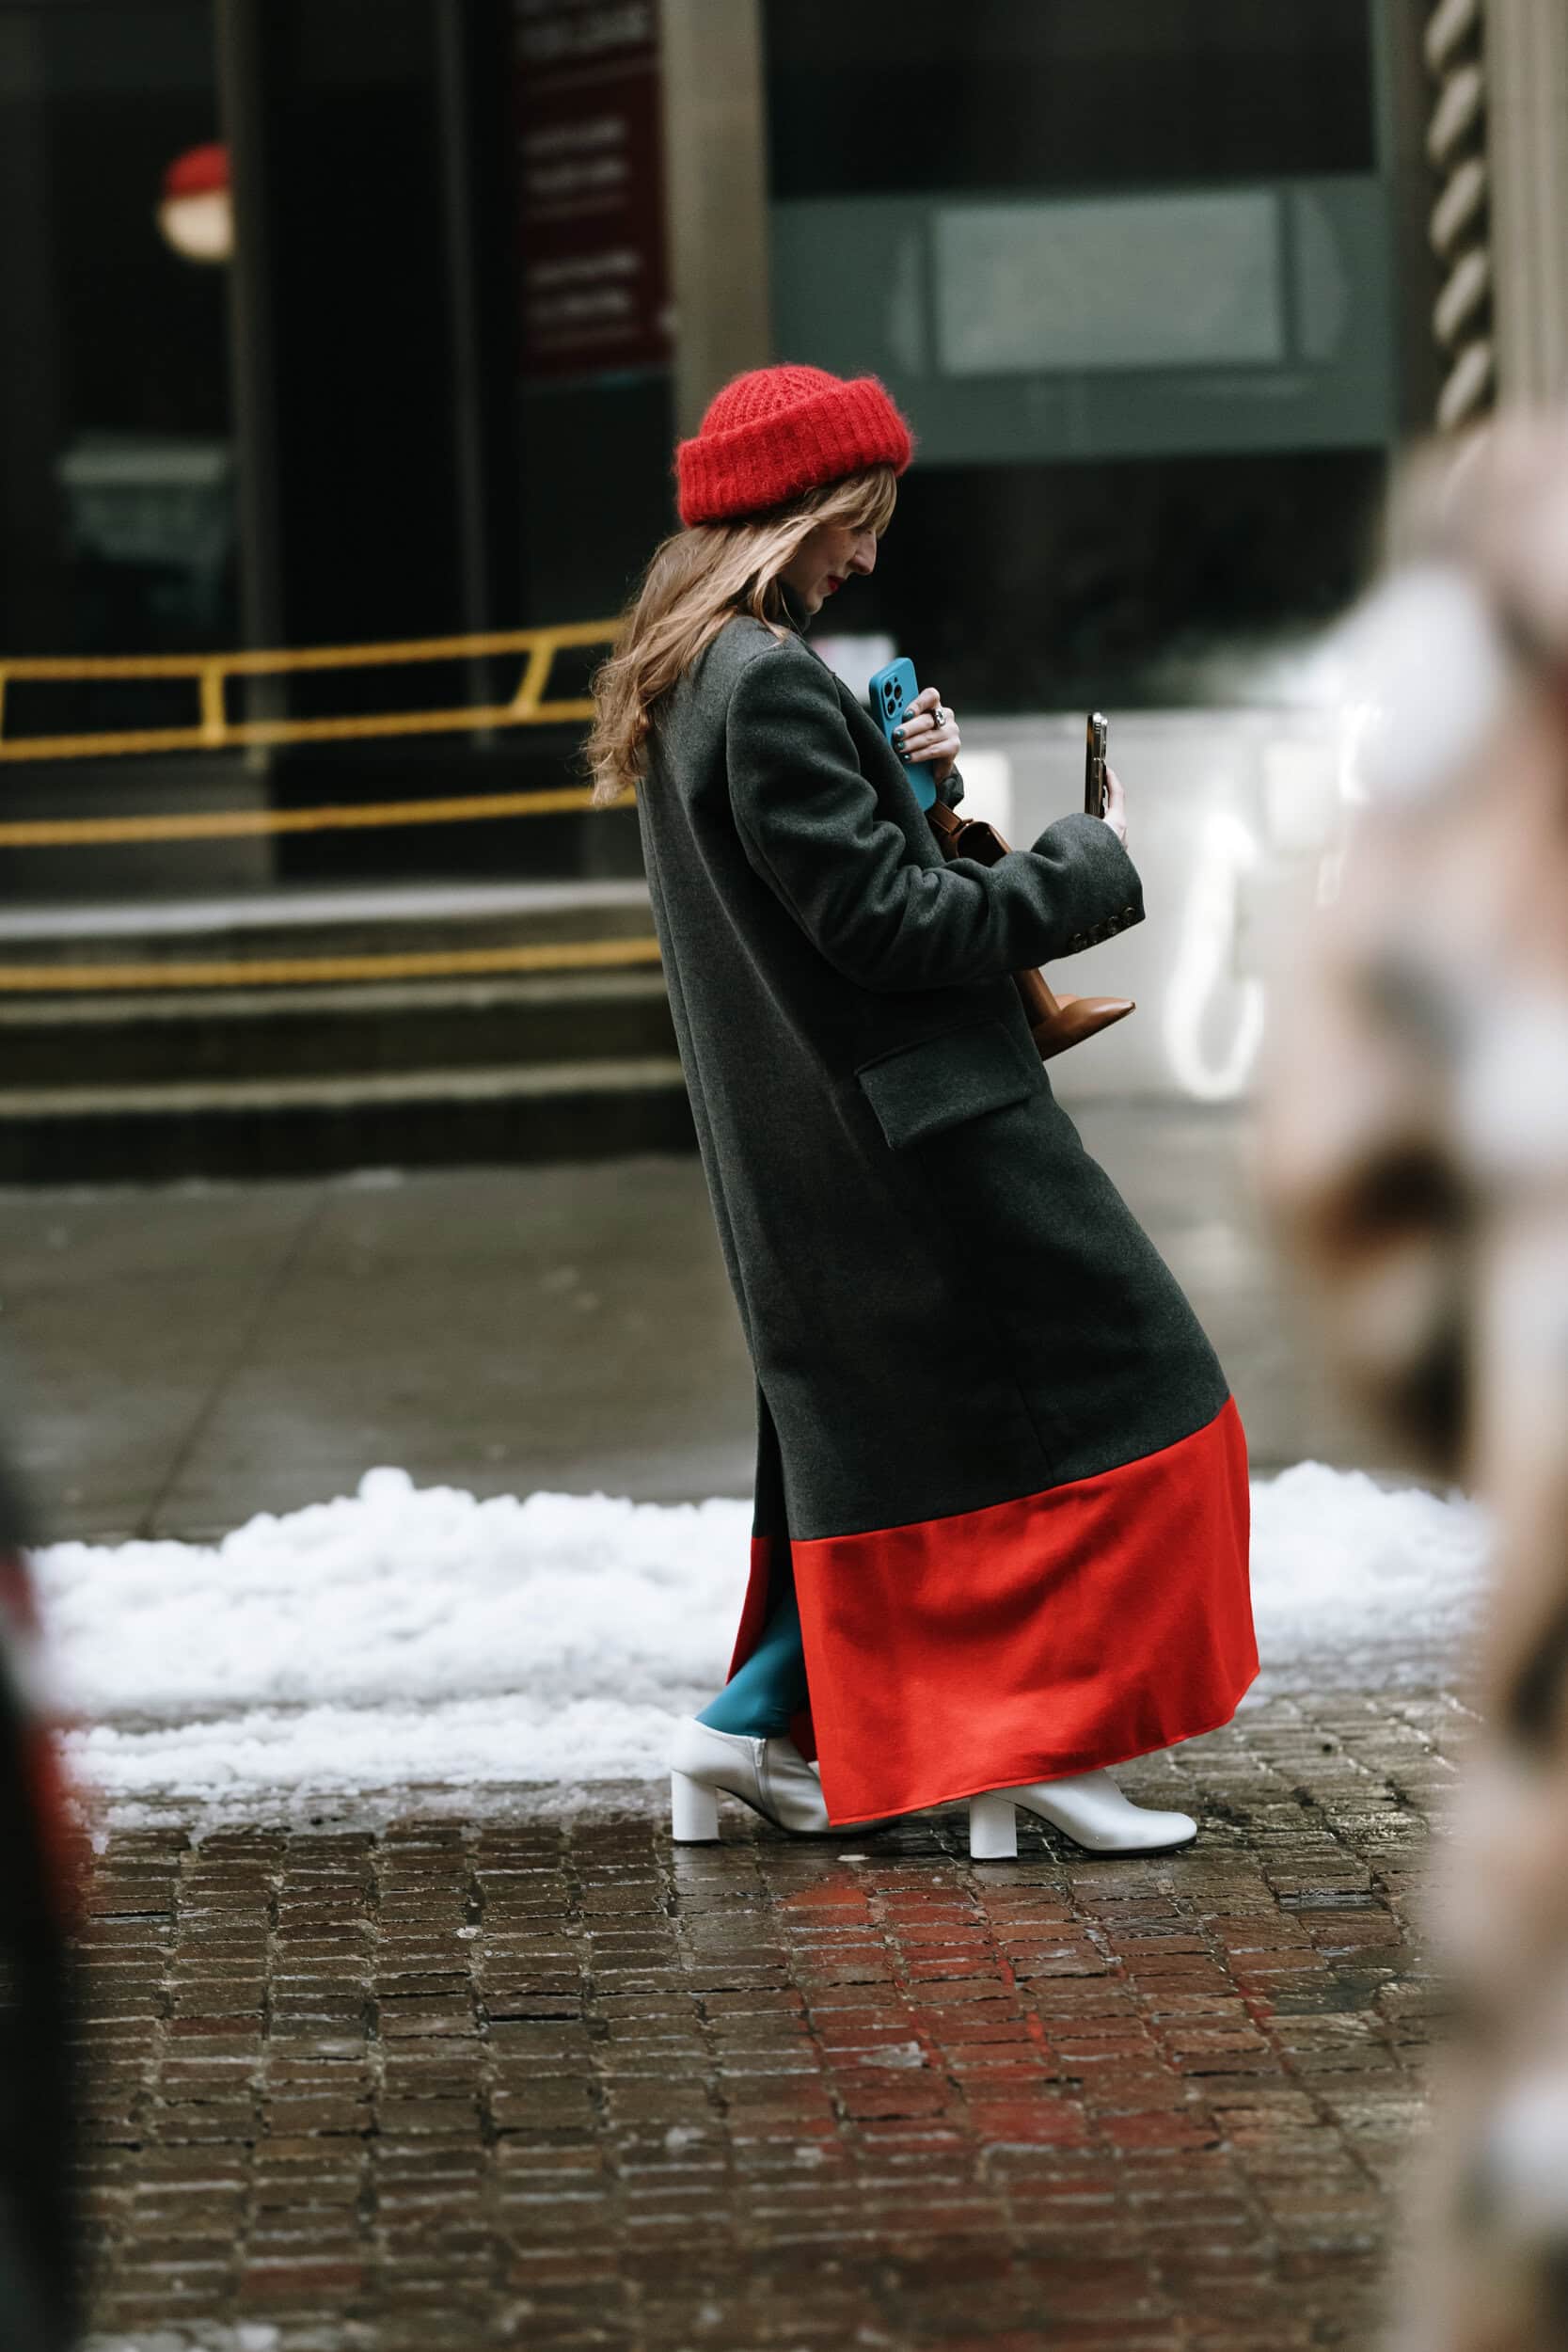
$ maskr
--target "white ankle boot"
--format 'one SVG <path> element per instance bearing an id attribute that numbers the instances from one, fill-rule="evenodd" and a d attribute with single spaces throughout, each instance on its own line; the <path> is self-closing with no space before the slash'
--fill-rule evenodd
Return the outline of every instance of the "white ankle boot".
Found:
<path id="1" fill-rule="evenodd" d="M 787 1737 L 757 1738 L 721 1732 L 692 1717 L 679 1721 L 672 1749 L 672 1836 L 676 1842 L 705 1842 L 719 1838 L 717 1797 L 721 1791 L 735 1796 L 775 1825 L 797 1835 L 825 1835 L 832 1832 L 816 1772 Z"/>
<path id="2" fill-rule="evenodd" d="M 1083 1774 L 986 1792 L 969 1799 L 969 1850 L 972 1858 L 983 1860 L 1012 1859 L 1017 1855 L 1016 1808 L 1022 1808 L 1049 1822 L 1087 1851 L 1101 1853 L 1160 1851 L 1185 1844 L 1196 1836 L 1196 1822 L 1184 1812 L 1140 1807 L 1126 1797 L 1102 1769 Z"/>

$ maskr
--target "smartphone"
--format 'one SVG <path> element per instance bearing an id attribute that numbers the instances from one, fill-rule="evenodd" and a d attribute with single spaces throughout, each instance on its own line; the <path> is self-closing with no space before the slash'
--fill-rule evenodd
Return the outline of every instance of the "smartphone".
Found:
<path id="1" fill-rule="evenodd" d="M 1108 723 L 1103 714 L 1098 711 L 1090 711 L 1086 723 L 1085 794 L 1084 805 L 1085 813 L 1103 819 L 1107 803 L 1106 769 Z"/>
<path id="2" fill-rule="evenodd" d="M 910 660 L 901 658 L 879 670 L 869 681 L 868 696 L 871 708 L 891 746 L 895 731 L 919 693 L 915 670 Z M 937 796 L 928 763 L 911 765 L 904 754 L 900 754 L 910 782 L 923 809 L 931 807 Z"/>

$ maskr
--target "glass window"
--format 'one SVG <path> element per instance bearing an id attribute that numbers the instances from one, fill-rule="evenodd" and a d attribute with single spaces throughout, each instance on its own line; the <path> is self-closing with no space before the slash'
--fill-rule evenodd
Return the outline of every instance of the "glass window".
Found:
<path id="1" fill-rule="evenodd" d="M 1369 570 L 1386 462 L 1382 452 L 1316 452 L 1298 454 L 1122 461 L 1117 464 L 916 467 L 904 478 L 897 510 L 871 580 L 855 584 L 833 626 L 886 634 L 970 713 L 1220 705 L 1275 700 L 1303 635 L 1344 608 Z"/>
<path id="2" fill-rule="evenodd" d="M 1366 0 L 767 0 L 767 45 L 773 192 L 776 198 L 1005 188 L 1068 189 L 1370 170 L 1375 153 Z"/>
<path id="3" fill-rule="evenodd" d="M 1380 158 L 1369 0 L 767 0 L 772 304 L 780 358 L 882 377 L 910 408 L 920 444 L 876 579 L 855 590 L 855 629 L 890 635 L 974 712 L 1232 701 L 1276 691 L 1278 655 L 1353 595 L 1362 576 L 1397 414 L 1389 193 Z"/>
<path id="4" fill-rule="evenodd" d="M 178 157 L 218 137 L 213 30 L 208 0 L 118 1 L 116 5 L 0 8 L 0 313 L 6 320 L 7 361 L 0 410 L 0 624 L 12 652 L 132 651 L 232 643 L 235 632 L 234 502 L 224 266 L 182 253 L 158 225 L 165 173 Z"/>

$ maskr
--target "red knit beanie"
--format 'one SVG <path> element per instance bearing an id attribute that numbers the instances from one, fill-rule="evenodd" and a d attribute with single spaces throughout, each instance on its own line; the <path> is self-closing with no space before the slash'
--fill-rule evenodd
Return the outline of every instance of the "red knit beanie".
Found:
<path id="1" fill-rule="evenodd" d="M 783 364 L 740 374 L 715 394 L 696 437 L 679 443 L 676 455 L 680 520 L 687 526 L 728 520 L 768 511 L 809 490 L 884 464 L 901 475 L 910 463 L 914 443 L 908 424 L 879 380 L 869 376 L 847 380 L 815 367 Z"/>

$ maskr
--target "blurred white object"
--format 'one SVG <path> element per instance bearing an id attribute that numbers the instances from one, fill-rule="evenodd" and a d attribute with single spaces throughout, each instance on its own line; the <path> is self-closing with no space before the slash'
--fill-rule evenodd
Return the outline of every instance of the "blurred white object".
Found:
<path id="1" fill-rule="evenodd" d="M 1568 2228 L 1568 2068 L 1560 2067 L 1553 2072 L 1524 2077 L 1504 2099 L 1494 2117 L 1486 2158 L 1491 2184 L 1503 2202 L 1506 2228 L 1518 2239 L 1554 2241 Z"/>
<path id="2" fill-rule="evenodd" d="M 1315 739 L 1286 738 L 1267 743 L 1262 750 L 1262 791 L 1265 836 L 1270 848 L 1287 855 L 1306 856 L 1328 848 L 1342 822 L 1336 748 L 1321 736 Z"/>
<path id="3" fill-rule="evenodd" d="M 1185 1094 L 1210 1103 L 1235 1099 L 1250 1079 L 1263 1028 L 1264 1006 L 1262 987 L 1256 977 L 1236 978 L 1232 950 L 1238 933 L 1243 879 L 1258 865 L 1258 841 L 1242 818 L 1216 811 L 1205 819 L 1195 866 L 1180 914 L 1178 952 L 1164 1007 L 1164 1038 L 1170 1063 Z M 1214 1017 L 1216 1003 L 1227 994 L 1233 1000 L 1223 1027 Z"/>
<path id="4" fill-rule="evenodd" d="M 231 259 L 233 248 L 233 217 L 231 201 L 227 190 L 174 199 L 162 203 L 157 210 L 158 226 L 166 242 L 183 258 L 202 263 L 222 263 Z"/>
<path id="5" fill-rule="evenodd" d="M 1333 708 L 1205 708 L 1110 713 L 1109 756 L 1128 793 L 1130 851 L 1143 883 L 1147 920 L 1046 970 L 1057 990 L 1131 996 L 1138 1003 L 1136 1015 L 1052 1064 L 1052 1088 L 1066 1104 L 1111 1095 L 1219 1102 L 1243 1096 L 1251 1088 L 1285 916 L 1293 908 L 1310 908 L 1324 851 L 1314 845 L 1322 831 L 1341 827 L 1345 812 L 1334 799 L 1338 737 Z M 987 718 L 959 707 L 966 795 L 960 813 L 981 815 L 981 755 L 1002 754 L 1009 764 L 1010 811 L 999 828 L 1014 846 L 1029 844 L 1050 822 L 1084 806 L 1085 722 L 1083 712 Z"/>
<path id="6" fill-rule="evenodd" d="M 1457 1139 L 1484 1181 L 1502 1189 L 1556 1188 L 1568 1163 L 1568 1003 L 1560 996 L 1511 989 L 1494 997 L 1481 1014 L 1482 1032 L 1455 1086 L 1453 1117 Z"/>
<path id="7" fill-rule="evenodd" d="M 1015 838 L 1013 832 L 1012 762 L 1006 754 L 996 750 L 968 750 L 967 746 L 959 755 L 958 765 L 964 785 L 964 794 L 958 809 L 961 817 L 984 820 L 993 825 L 1015 848 L 1029 845 Z"/>
<path id="8" fill-rule="evenodd" d="M 1560 2352 L 1568 2209 L 1568 415 L 1503 415 L 1461 452 L 1435 449 L 1409 475 L 1389 523 L 1400 564 L 1340 634 L 1346 707 L 1362 714 L 1349 781 L 1359 806 L 1340 861 L 1339 884 L 1293 987 L 1280 992 L 1279 1051 L 1261 1125 L 1260 1162 L 1278 1231 L 1293 1243 L 1333 1359 L 1359 1401 L 1431 1470 L 1473 1486 L 1494 1514 L 1497 1547 L 1473 1686 L 1479 1738 L 1436 1880 L 1435 1952 L 1456 1996 L 1421 2230 L 1410 2235 L 1408 2352 Z"/>
<path id="9" fill-rule="evenodd" d="M 1398 572 L 1356 608 L 1338 635 L 1344 668 L 1343 703 L 1362 715 L 1352 757 L 1353 779 L 1366 797 L 1381 802 L 1406 803 L 1437 793 L 1465 768 L 1500 715 L 1510 683 L 1509 666 L 1494 619 L 1476 583 L 1456 565 L 1427 562 Z"/>
<path id="10" fill-rule="evenodd" d="M 860 701 L 866 703 L 871 676 L 897 658 L 894 638 L 884 633 L 860 633 L 813 632 L 810 641 L 814 649 Z"/>

